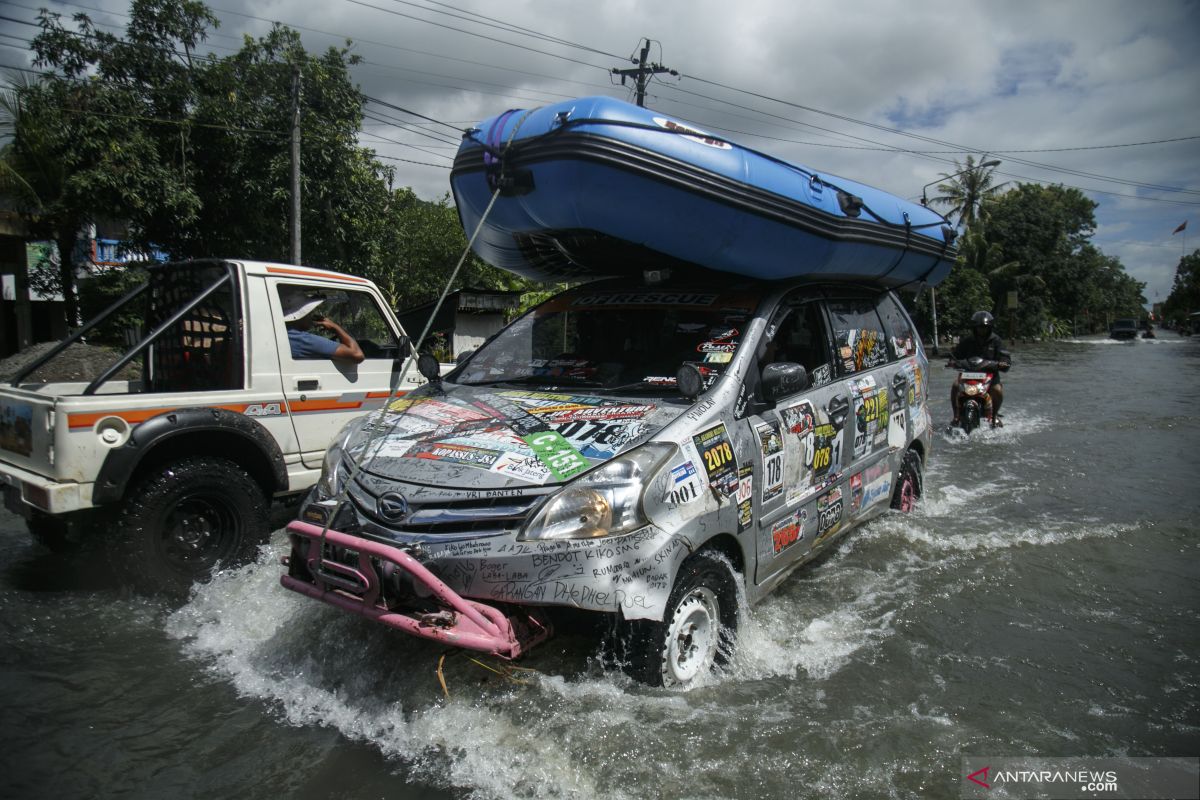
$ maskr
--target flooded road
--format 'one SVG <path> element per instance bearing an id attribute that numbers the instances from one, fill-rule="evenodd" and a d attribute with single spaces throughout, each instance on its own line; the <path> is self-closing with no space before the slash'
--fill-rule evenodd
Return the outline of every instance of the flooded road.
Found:
<path id="1" fill-rule="evenodd" d="M 939 436 L 926 477 L 926 497 L 913 516 L 888 515 L 851 534 L 830 557 L 801 571 L 751 614 L 729 672 L 690 693 L 646 689 L 596 666 L 589 639 L 559 639 L 530 655 L 512 681 L 489 670 L 497 662 L 454 654 L 444 664 L 449 700 L 436 679 L 439 649 L 289 594 L 278 586 L 281 537 L 250 567 L 224 575 L 179 608 L 122 596 L 107 577 L 78 564 L 66 570 L 33 543 L 12 515 L 0 517 L 0 702 L 4 710 L 2 765 L 9 797 L 678 798 L 959 797 L 961 755 L 1180 756 L 1200 754 L 1200 339 L 1163 338 L 1122 344 L 1096 339 L 1014 347 L 1014 369 L 1006 378 L 1006 427 L 961 441 Z M 946 425 L 951 370 L 931 369 L 935 424 Z"/>

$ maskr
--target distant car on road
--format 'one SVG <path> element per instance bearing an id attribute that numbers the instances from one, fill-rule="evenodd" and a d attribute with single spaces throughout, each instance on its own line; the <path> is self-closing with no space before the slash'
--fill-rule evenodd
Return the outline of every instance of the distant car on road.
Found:
<path id="1" fill-rule="evenodd" d="M 1128 339 L 1136 339 L 1138 335 L 1138 326 L 1136 320 L 1129 318 L 1115 320 L 1110 327 L 1110 338 L 1121 340 Z"/>

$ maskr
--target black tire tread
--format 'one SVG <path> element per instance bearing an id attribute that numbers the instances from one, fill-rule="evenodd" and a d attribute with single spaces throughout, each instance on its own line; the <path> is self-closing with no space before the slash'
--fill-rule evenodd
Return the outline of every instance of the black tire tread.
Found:
<path id="1" fill-rule="evenodd" d="M 109 539 L 109 559 L 115 572 L 127 585 L 139 592 L 179 597 L 186 596 L 196 579 L 205 580 L 208 575 L 186 575 L 161 559 L 156 551 L 156 538 L 160 535 L 155 526 L 168 504 L 178 499 L 183 488 L 215 484 L 222 495 L 229 498 L 244 526 L 242 539 L 236 542 L 230 554 L 217 565 L 217 569 L 243 563 L 253 557 L 257 548 L 269 536 L 268 505 L 262 489 L 245 470 L 231 460 L 209 456 L 189 456 L 164 466 L 146 475 L 131 488 L 115 521 L 115 529 Z"/>

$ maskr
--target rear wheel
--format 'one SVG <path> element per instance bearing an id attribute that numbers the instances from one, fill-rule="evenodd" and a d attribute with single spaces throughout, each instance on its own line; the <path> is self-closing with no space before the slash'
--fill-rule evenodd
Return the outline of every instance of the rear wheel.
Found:
<path id="1" fill-rule="evenodd" d="M 922 465 L 920 455 L 910 448 L 905 454 L 901 464 L 891 504 L 891 508 L 906 512 L 912 511 L 922 492 Z"/>
<path id="2" fill-rule="evenodd" d="M 269 534 L 266 498 L 257 483 L 235 463 L 221 458 L 197 456 L 183 459 L 146 476 L 133 488 L 117 520 L 110 548 L 110 559 L 116 572 L 134 588 L 147 593 L 185 596 L 195 581 L 207 579 L 216 570 L 248 561 Z"/>
<path id="3" fill-rule="evenodd" d="M 662 621 L 638 620 L 622 623 L 617 652 L 623 651 L 623 668 L 632 678 L 649 685 L 687 688 L 729 659 L 736 640 L 737 620 L 737 576 L 727 562 L 710 551 L 702 551 L 691 556 L 681 566 Z"/>

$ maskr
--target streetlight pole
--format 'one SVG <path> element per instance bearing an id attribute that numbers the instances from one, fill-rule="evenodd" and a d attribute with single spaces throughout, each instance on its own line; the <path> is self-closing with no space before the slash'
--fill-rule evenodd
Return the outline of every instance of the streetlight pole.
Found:
<path id="1" fill-rule="evenodd" d="M 921 204 L 928 207 L 928 201 L 926 195 L 926 189 L 930 186 L 979 169 L 998 167 L 1002 163 L 998 160 L 990 160 L 949 175 L 945 175 L 926 184 L 922 188 Z M 935 288 L 931 286 L 931 304 L 933 331 L 933 355 L 939 356 L 939 341 L 937 319 L 936 294 Z M 960 211 L 959 220 L 961 224 L 962 215 Z"/>

